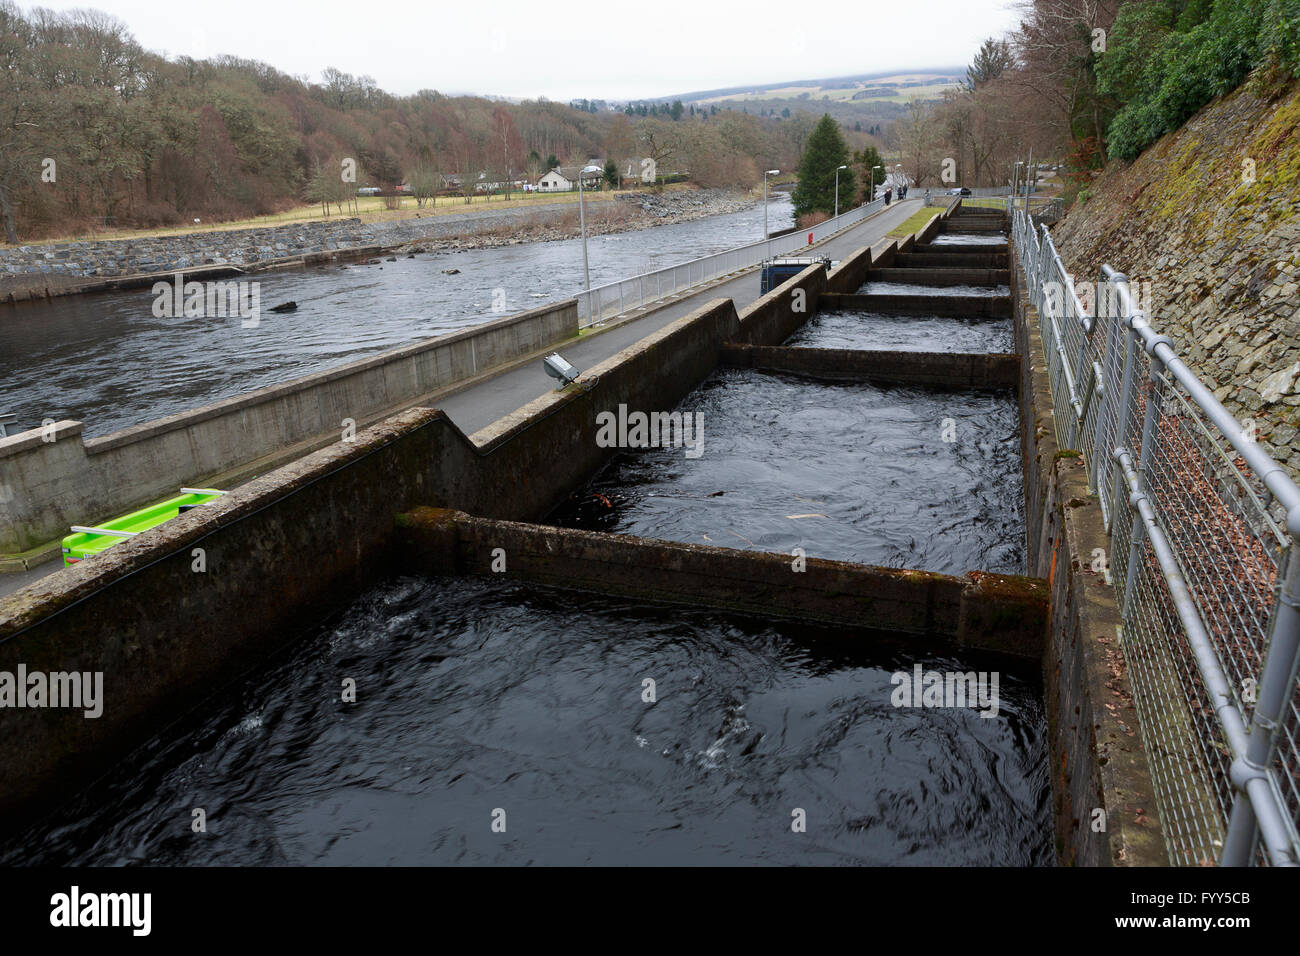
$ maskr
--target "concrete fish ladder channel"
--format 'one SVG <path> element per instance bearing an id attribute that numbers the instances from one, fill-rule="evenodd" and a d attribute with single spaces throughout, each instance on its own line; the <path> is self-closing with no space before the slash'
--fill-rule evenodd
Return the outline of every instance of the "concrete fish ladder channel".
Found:
<path id="1" fill-rule="evenodd" d="M 904 256 L 998 256 L 1005 252 L 919 249 L 910 237 L 879 250 L 860 249 L 830 273 L 813 266 L 739 313 L 730 299 L 711 302 L 586 371 L 577 384 L 547 394 L 470 437 L 435 409 L 413 407 L 233 490 L 207 511 L 194 511 L 0 601 L 0 667 L 104 672 L 104 715 L 93 722 L 65 713 L 14 712 L 0 743 L 0 826 L 16 827 L 88 781 L 224 682 L 264 665 L 269 656 L 365 588 L 393 573 L 484 574 L 497 547 L 507 550 L 509 573 L 535 583 L 574 587 L 669 604 L 701 604 L 761 617 L 794 615 L 866 632 L 886 628 L 928 642 L 1047 659 L 1050 580 L 973 572 L 963 577 L 809 559 L 806 577 L 790 574 L 790 557 L 534 525 L 600 470 L 614 452 L 596 442 L 597 412 L 608 408 L 671 409 L 721 365 L 739 364 L 833 378 L 879 378 L 928 387 L 1004 389 L 1016 368 L 1022 392 L 1027 373 L 1014 356 L 877 356 L 780 347 L 820 306 L 834 308 L 848 297 L 871 300 L 852 306 L 884 311 L 880 296 L 854 296 L 874 268 L 893 269 Z M 968 315 L 976 300 L 994 316 L 1010 310 L 1005 297 L 951 297 L 953 315 Z M 920 238 L 933 238 L 952 209 L 931 221 Z M 916 296 L 926 316 L 943 296 Z M 205 555 L 203 572 L 195 571 L 195 551 Z M 1002 269 L 1002 263 L 981 261 L 977 269 Z"/>

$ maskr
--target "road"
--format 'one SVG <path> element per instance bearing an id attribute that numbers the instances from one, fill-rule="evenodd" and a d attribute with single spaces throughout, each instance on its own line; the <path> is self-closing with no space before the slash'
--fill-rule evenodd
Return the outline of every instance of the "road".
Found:
<path id="1" fill-rule="evenodd" d="M 732 298 L 738 310 L 759 299 L 760 279 L 756 268 L 736 278 L 712 285 L 568 346 L 563 349 L 564 358 L 580 370 L 590 368 L 716 298 Z M 555 382 L 546 376 L 539 362 L 531 362 L 446 396 L 436 403 L 465 433 L 471 434 L 522 407 L 553 388 Z M 833 259 L 843 258 L 865 245 L 877 246 L 889 232 L 921 208 L 923 200 L 909 200 L 891 205 L 842 233 L 808 248 Z"/>

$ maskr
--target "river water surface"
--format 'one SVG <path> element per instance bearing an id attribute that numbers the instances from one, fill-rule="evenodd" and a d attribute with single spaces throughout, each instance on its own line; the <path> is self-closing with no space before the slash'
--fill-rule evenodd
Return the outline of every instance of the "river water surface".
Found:
<path id="1" fill-rule="evenodd" d="M 0 309 L 0 411 L 17 413 L 19 430 L 39 426 L 43 418 L 82 420 L 87 436 L 100 435 L 352 361 L 419 340 L 454 331 L 575 295 L 583 286 L 583 259 L 580 239 L 418 255 L 373 265 L 337 264 L 258 274 L 262 314 L 257 328 L 243 328 L 239 318 L 154 317 L 151 288 L 61 298 Z M 764 210 L 758 205 L 739 213 L 588 239 L 592 286 L 762 239 Z M 769 203 L 770 228 L 775 231 L 794 224 L 788 194 L 778 193 Z M 300 305 L 296 313 L 270 314 L 268 308 L 291 299 Z M 494 296 L 505 312 L 493 312 Z"/>

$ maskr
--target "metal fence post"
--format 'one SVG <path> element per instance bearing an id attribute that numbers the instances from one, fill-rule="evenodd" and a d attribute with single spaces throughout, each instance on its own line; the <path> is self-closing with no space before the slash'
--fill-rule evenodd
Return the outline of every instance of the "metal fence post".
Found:
<path id="1" fill-rule="evenodd" d="M 1120 319 L 1120 303 L 1117 288 L 1111 284 L 1102 273 L 1097 288 L 1094 322 L 1104 323 L 1102 342 L 1106 350 L 1102 366 L 1103 390 L 1098 415 L 1098 436 L 1094 445 L 1092 481 L 1103 509 L 1103 516 L 1109 529 L 1112 519 L 1108 481 L 1110 454 L 1116 442 L 1119 406 L 1124 394 L 1115 390 L 1119 383 L 1121 356 L 1120 351 L 1126 338 Z"/>
<path id="2" fill-rule="evenodd" d="M 1150 356 L 1151 367 L 1148 379 L 1151 386 L 1151 393 L 1148 397 L 1137 470 L 1141 493 L 1150 493 L 1151 460 L 1153 455 L 1159 411 L 1159 372 L 1161 364 L 1153 349 Z M 1125 620 L 1129 619 L 1133 591 L 1142 548 L 1145 542 L 1145 531 L 1141 522 L 1135 521 L 1133 533 L 1130 538 L 1129 559 L 1126 571 L 1126 582 L 1123 600 L 1122 616 Z"/>
<path id="3" fill-rule="evenodd" d="M 1271 798 L 1271 786 L 1268 776 L 1273 761 L 1278 732 L 1293 693 L 1300 663 L 1300 560 L 1292 544 L 1287 551 L 1285 576 L 1275 605 L 1267 654 L 1261 671 L 1256 705 L 1253 714 L 1247 755 L 1232 762 L 1231 777 L 1236 790 L 1220 863 L 1224 866 L 1248 866 L 1255 854 L 1260 825 L 1252 801 L 1252 792 L 1259 793 L 1262 799 Z M 1300 536 L 1300 509 L 1288 514 L 1288 529 L 1293 542 Z M 1293 844 L 1290 858 L 1271 857 L 1270 862 L 1276 865 L 1297 865 Z M 1282 842 L 1281 836 L 1270 843 L 1276 845 Z"/>
<path id="4" fill-rule="evenodd" d="M 1116 411 L 1114 436 L 1111 442 L 1113 446 L 1125 446 L 1128 440 L 1127 429 L 1134 405 L 1137 385 L 1137 365 L 1138 343 L 1129 326 L 1132 316 L 1117 316 L 1117 326 L 1121 327 L 1121 333 L 1124 344 L 1124 362 L 1119 402 Z M 1120 465 L 1113 457 L 1114 448 L 1109 448 L 1105 457 L 1112 461 L 1111 470 L 1112 496 L 1111 515 L 1118 515 L 1123 505 L 1123 483 L 1120 479 Z"/>

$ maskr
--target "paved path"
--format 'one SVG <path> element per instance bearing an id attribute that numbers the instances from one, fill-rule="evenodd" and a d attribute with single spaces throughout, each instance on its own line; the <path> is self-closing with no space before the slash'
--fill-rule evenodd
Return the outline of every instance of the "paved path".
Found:
<path id="1" fill-rule="evenodd" d="M 732 298 L 739 310 L 760 297 L 760 275 L 756 269 L 736 278 L 713 285 L 602 332 L 564 347 L 562 353 L 568 361 L 582 372 L 716 298 Z M 545 375 L 540 362 L 532 362 L 446 396 L 435 403 L 467 434 L 471 434 L 525 405 L 553 388 L 556 383 Z M 810 252 L 836 259 L 845 257 L 863 246 L 880 244 L 888 232 L 920 209 L 923 200 L 910 199 L 890 206 L 840 234 L 810 248 Z"/>

